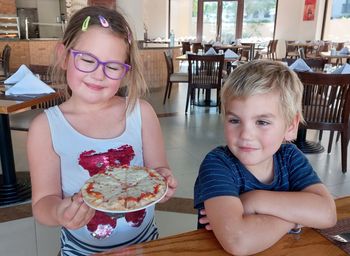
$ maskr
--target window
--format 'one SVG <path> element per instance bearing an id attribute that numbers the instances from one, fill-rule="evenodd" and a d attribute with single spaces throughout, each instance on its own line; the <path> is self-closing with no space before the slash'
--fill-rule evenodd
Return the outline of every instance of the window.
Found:
<path id="1" fill-rule="evenodd" d="M 349 41 L 350 39 L 349 26 L 350 28 L 350 0 L 333 0 L 328 11 L 331 14 L 325 17 L 330 17 L 325 22 L 325 28 L 323 36 L 323 40 L 329 40 L 339 42 Z"/>
<path id="2" fill-rule="evenodd" d="M 195 39 L 198 41 L 221 41 L 225 43 L 229 43 L 241 38 L 273 38 L 276 9 L 277 0 L 191 0 L 169 0 L 170 16 L 170 26 L 169 31 L 174 30 L 177 39 L 182 40 Z"/>

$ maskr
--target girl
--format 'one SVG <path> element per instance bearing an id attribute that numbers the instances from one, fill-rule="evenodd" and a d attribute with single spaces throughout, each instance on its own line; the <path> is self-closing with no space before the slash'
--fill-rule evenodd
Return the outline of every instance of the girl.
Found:
<path id="1" fill-rule="evenodd" d="M 87 179 L 95 173 L 111 165 L 117 166 L 123 164 L 145 166 L 155 169 L 167 179 L 169 188 L 163 202 L 170 198 L 175 192 L 177 184 L 167 163 L 160 126 L 152 107 L 146 102 L 138 99 L 145 91 L 146 87 L 140 68 L 137 52 L 137 45 L 133 38 L 130 27 L 123 16 L 115 10 L 94 6 L 81 9 L 72 16 L 65 32 L 62 43 L 58 46 L 52 74 L 54 82 L 67 84 L 70 98 L 59 106 L 55 106 L 47 110 L 33 121 L 28 136 L 28 155 L 32 186 L 32 204 L 34 216 L 40 223 L 51 226 L 61 226 L 61 255 L 84 255 L 106 250 L 113 247 L 125 246 L 150 240 L 157 238 L 158 234 L 154 221 L 154 206 L 117 218 L 89 208 L 83 201 L 81 194 L 77 193 Z M 115 96 L 122 86 L 122 80 L 127 89 L 128 97 Z"/>

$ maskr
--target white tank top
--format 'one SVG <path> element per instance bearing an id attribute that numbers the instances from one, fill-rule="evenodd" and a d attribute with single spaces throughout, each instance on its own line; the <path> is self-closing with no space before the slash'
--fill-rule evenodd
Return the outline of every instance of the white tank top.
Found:
<path id="1" fill-rule="evenodd" d="M 64 197 L 70 196 L 79 191 L 87 179 L 99 170 L 110 164 L 126 164 L 143 166 L 143 161 L 140 105 L 138 100 L 132 113 L 127 114 L 125 131 L 119 136 L 109 139 L 97 139 L 85 136 L 73 128 L 64 116 L 59 107 L 55 106 L 45 110 L 49 123 L 54 151 L 60 156 L 62 190 Z M 75 249 L 82 253 L 89 253 L 101 251 L 113 247 L 127 245 L 152 239 L 157 237 L 157 230 L 153 223 L 154 213 L 154 205 L 146 209 L 146 214 L 140 226 L 136 227 L 129 222 L 123 217 L 117 219 L 116 226 L 110 237 L 102 239 L 97 239 L 93 237 L 86 226 L 77 230 L 68 230 L 63 227 L 61 236 L 62 244 L 62 255 L 74 255 L 76 254 L 65 253 L 65 246 L 69 246 L 69 250 Z M 84 244 L 83 249 L 80 244 Z"/>

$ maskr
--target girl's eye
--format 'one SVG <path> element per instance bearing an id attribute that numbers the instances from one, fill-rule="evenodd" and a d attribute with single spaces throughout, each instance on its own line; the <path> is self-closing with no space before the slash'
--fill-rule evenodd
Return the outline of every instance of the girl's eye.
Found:
<path id="1" fill-rule="evenodd" d="M 258 120 L 256 123 L 258 124 L 256 125 L 265 126 L 270 124 L 270 122 L 262 120 Z"/>

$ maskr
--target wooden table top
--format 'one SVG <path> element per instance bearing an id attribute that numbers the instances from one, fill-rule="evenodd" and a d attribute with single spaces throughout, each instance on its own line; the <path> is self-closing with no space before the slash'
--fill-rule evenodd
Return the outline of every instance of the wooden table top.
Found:
<path id="1" fill-rule="evenodd" d="M 148 242 L 135 245 L 120 249 L 116 249 L 96 255 L 102 256 L 141 255 L 145 256 L 149 255 L 156 256 L 181 255 L 194 255 L 207 256 L 229 255 L 222 248 L 211 231 L 201 230 L 196 230 Z M 323 236 L 313 229 L 309 228 L 303 228 L 301 234 L 297 235 L 287 234 L 278 242 L 273 246 L 266 250 L 255 255 L 264 256 L 320 256 L 334 256 L 347 255 L 347 253 L 332 243 Z M 350 196 L 336 200 L 337 212 L 338 220 L 344 219 L 350 217 Z"/>
<path id="2" fill-rule="evenodd" d="M 0 114 L 9 114 L 19 110 L 34 106 L 57 98 L 61 95 L 58 93 L 45 94 L 34 96 L 19 96 L 5 95 L 4 93 L 3 86 L 0 85 Z"/>

